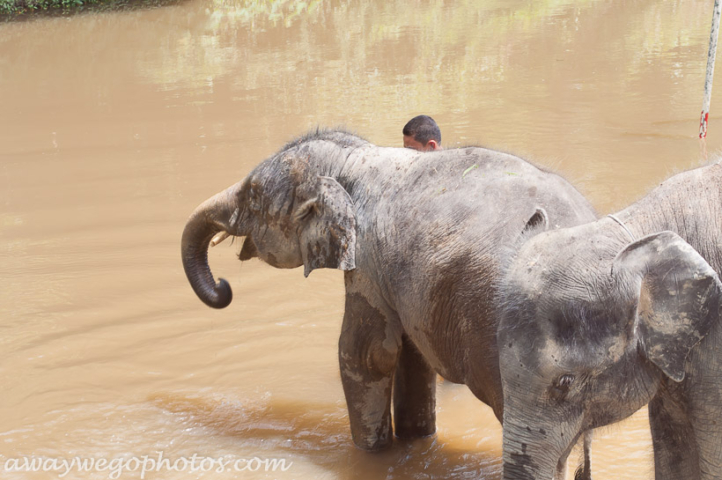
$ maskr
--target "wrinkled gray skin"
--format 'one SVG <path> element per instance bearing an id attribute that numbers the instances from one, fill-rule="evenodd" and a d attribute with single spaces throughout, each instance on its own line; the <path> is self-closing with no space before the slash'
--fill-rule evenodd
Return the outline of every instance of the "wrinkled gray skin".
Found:
<path id="1" fill-rule="evenodd" d="M 500 288 L 502 309 L 498 335 L 505 404 L 503 462 L 503 479 L 550 479 L 582 432 L 619 421 L 648 403 L 657 479 L 722 479 L 722 327 L 720 323 L 720 285 L 717 273 L 722 267 L 722 166 L 715 164 L 673 176 L 639 201 L 615 215 L 631 231 L 631 235 L 609 216 L 584 226 L 542 233 L 527 241 L 506 268 Z"/>
<path id="2" fill-rule="evenodd" d="M 465 148 L 423 153 L 407 149 L 378 147 L 345 132 L 318 132 L 293 142 L 255 168 L 245 179 L 206 201 L 192 214 L 183 233 L 182 254 L 185 271 L 197 295 L 209 306 L 221 308 L 231 302 L 231 290 L 223 279 L 217 286 L 206 261 L 209 242 L 218 231 L 245 238 L 239 259 L 258 258 L 279 269 L 304 266 L 305 276 L 317 268 L 337 268 L 345 271 L 346 304 L 339 346 L 339 361 L 354 443 L 369 452 L 387 447 L 392 442 L 391 402 L 393 393 L 395 434 L 403 439 L 425 436 L 435 432 L 435 371 L 452 382 L 466 384 L 479 399 L 492 407 L 499 420 L 502 416 L 502 395 L 496 343 L 497 320 L 492 314 L 501 248 L 516 243 L 521 234 L 590 222 L 595 216 L 590 205 L 569 183 L 555 174 L 547 173 L 514 156 L 481 148 Z"/>

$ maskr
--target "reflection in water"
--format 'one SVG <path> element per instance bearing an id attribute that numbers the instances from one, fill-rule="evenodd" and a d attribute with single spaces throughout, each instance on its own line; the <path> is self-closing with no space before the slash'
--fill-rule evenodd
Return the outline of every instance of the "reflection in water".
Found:
<path id="1" fill-rule="evenodd" d="M 299 272 L 275 270 L 259 262 L 237 263 L 237 246 L 227 242 L 209 252 L 213 271 L 230 279 L 237 299 L 226 311 L 210 311 L 195 298 L 180 267 L 179 240 L 185 220 L 199 202 L 243 177 L 252 167 L 292 137 L 318 125 L 346 125 L 378 144 L 401 146 L 401 128 L 414 114 L 429 113 L 440 123 L 446 146 L 476 143 L 511 151 L 563 172 L 585 192 L 602 213 L 627 205 L 670 173 L 698 162 L 697 132 L 711 11 L 706 0 L 613 2 L 606 0 L 416 1 L 412 2 L 194 0 L 160 9 L 51 18 L 0 26 L 0 261 L 0 353 L 0 425 L 0 462 L 19 455 L 114 457 L 132 455 L 287 456 L 295 462 L 289 478 L 497 478 L 502 431 L 492 414 L 463 387 L 440 384 L 437 437 L 409 443 L 399 441 L 389 453 L 369 455 L 352 448 L 335 353 L 343 307 L 342 273 L 319 270 L 305 280 Z M 596 435 L 594 478 L 651 478 L 650 443 L 644 410 L 625 423 Z M 714 153 L 722 144 L 722 123 L 713 102 L 707 149 Z M 42 473 L 3 473 L 3 478 L 54 478 Z M 188 473 L 164 472 L 154 478 L 197 478 Z M 274 478 L 258 472 L 242 478 Z"/>

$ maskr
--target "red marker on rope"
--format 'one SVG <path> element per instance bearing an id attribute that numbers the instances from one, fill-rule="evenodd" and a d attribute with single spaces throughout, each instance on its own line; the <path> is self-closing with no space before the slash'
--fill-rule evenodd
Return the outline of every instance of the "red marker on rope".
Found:
<path id="1" fill-rule="evenodd" d="M 718 37 L 720 22 L 720 15 L 722 12 L 722 7 L 719 0 L 715 0 L 712 27 L 710 35 L 710 44 L 709 48 L 704 93 L 703 107 L 701 115 L 699 137 L 701 139 L 705 139 L 707 134 L 707 127 L 708 123 L 711 98 L 712 84 L 715 62 Z"/>

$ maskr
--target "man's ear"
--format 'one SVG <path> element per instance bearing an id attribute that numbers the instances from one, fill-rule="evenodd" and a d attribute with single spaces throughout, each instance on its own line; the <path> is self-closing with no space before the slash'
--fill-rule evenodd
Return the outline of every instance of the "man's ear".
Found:
<path id="1" fill-rule="evenodd" d="M 313 188 L 312 197 L 299 206 L 294 216 L 301 225 L 300 244 L 304 265 L 304 275 L 308 276 L 315 268 L 334 268 L 344 270 L 353 270 L 355 266 L 356 234 L 356 221 L 353 203 L 348 193 L 336 180 L 330 177 L 317 176 L 317 181 Z"/>
<path id="2" fill-rule="evenodd" d="M 684 379 L 686 359 L 692 348 L 700 342 L 718 320 L 722 287 L 716 273 L 700 254 L 675 233 L 666 231 L 647 236 L 627 246 L 614 260 L 613 271 L 623 271 L 634 280 L 633 284 L 637 290 L 637 335 L 646 357 L 673 380 L 679 382 Z"/>
<path id="3" fill-rule="evenodd" d="M 431 139 L 433 140 L 429 140 L 426 145 L 426 150 L 429 151 L 436 150 L 440 148 L 438 144 L 435 140 Z"/>

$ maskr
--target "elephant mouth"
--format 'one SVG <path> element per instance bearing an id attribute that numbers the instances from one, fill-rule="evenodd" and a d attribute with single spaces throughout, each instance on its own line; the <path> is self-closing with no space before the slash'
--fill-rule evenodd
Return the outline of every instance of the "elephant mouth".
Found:
<path id="1" fill-rule="evenodd" d="M 213 238 L 210 244 L 212 246 L 217 246 L 229 237 L 231 237 L 233 243 L 236 239 L 241 237 L 241 249 L 238 256 L 241 261 L 246 261 L 258 257 L 258 251 L 250 236 L 238 237 L 231 235 L 226 232 L 221 232 Z"/>
<path id="2" fill-rule="evenodd" d="M 243 243 L 240 252 L 238 256 L 240 261 L 244 261 L 259 257 L 258 256 L 258 252 L 256 247 L 251 237 L 247 236 L 243 239 Z"/>

